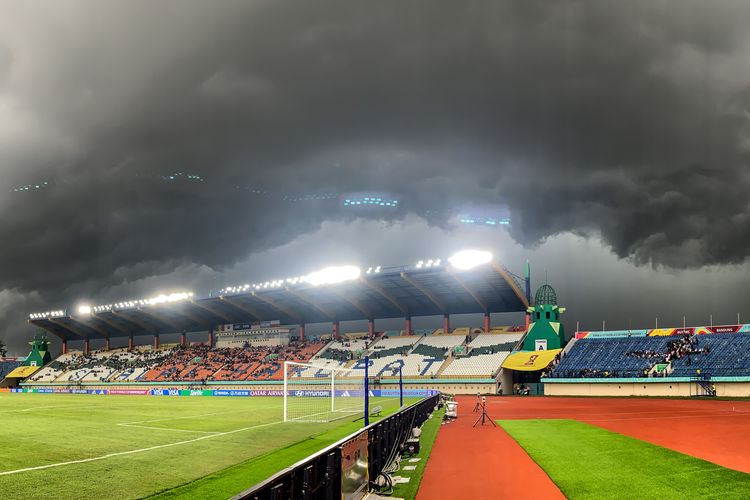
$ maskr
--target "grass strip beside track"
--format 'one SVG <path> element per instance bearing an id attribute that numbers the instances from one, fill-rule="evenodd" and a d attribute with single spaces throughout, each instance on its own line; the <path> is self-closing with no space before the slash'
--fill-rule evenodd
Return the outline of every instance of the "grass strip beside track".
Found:
<path id="1" fill-rule="evenodd" d="M 283 469 L 294 464 L 353 433 L 362 428 L 362 420 L 355 422 L 344 422 L 338 427 L 302 440 L 280 449 L 275 450 L 203 477 L 181 486 L 167 490 L 149 497 L 153 499 L 192 498 L 211 499 L 226 499 L 264 480 Z M 380 418 L 372 418 L 373 422 L 396 412 L 399 408 L 389 408 L 384 410 Z"/>
<path id="2" fill-rule="evenodd" d="M 226 499 L 236 494 L 305 458 L 343 438 L 361 428 L 361 424 L 347 423 L 340 427 L 320 434 L 233 466 L 191 482 L 185 485 L 148 497 L 155 499 L 188 498 L 215 499 Z"/>
<path id="3" fill-rule="evenodd" d="M 731 498 L 746 498 L 750 489 L 750 474 L 743 473 L 626 436 L 573 420 L 500 420 L 500 424 L 545 471 L 567 497 L 576 499 L 636 498 L 640 499 Z"/>
<path id="4" fill-rule="evenodd" d="M 420 437 L 420 452 L 418 456 L 421 460 L 415 464 L 409 463 L 408 459 L 401 461 L 401 468 L 407 465 L 416 465 L 415 471 L 408 471 L 400 470 L 396 475 L 411 477 L 409 483 L 401 483 L 394 486 L 393 497 L 403 498 L 406 500 L 411 500 L 415 499 L 428 461 L 435 441 L 443 419 L 444 408 L 433 413 L 433 417 L 425 422 L 422 427 L 422 433 Z"/>

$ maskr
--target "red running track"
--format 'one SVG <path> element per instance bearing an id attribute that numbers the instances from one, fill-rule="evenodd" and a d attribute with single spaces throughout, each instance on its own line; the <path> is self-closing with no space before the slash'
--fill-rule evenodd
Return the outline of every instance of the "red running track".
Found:
<path id="1" fill-rule="evenodd" d="M 750 473 L 750 401 L 687 400 L 681 399 L 615 398 L 521 397 L 488 398 L 488 404 L 498 419 L 512 419 L 551 418 L 574 419 L 671 449 L 733 469 Z"/>
<path id="2" fill-rule="evenodd" d="M 417 500 L 451 499 L 494 500 L 502 498 L 523 499 L 565 499 L 563 495 L 547 475 L 505 431 L 488 423 L 483 426 L 472 427 L 479 414 L 472 412 L 476 397 L 458 397 L 459 418 L 455 422 L 441 426 L 419 489 Z M 501 418 L 497 406 L 488 406 L 488 414 L 495 420 Z"/>
<path id="3" fill-rule="evenodd" d="M 734 401 L 631 398 L 504 397 L 492 397 L 487 400 L 488 414 L 494 419 L 574 419 L 715 463 L 750 474 L 750 401 Z M 472 410 L 477 399 L 473 396 L 458 397 L 459 417 L 455 422 L 441 427 L 424 474 L 417 500 L 443 499 L 564 498 L 559 490 L 544 472 L 509 435 L 499 428 L 472 426 L 477 416 Z"/>

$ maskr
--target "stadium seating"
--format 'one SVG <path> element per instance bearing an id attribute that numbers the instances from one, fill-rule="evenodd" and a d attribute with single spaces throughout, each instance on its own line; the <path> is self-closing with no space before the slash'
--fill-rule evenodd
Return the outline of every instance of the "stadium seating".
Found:
<path id="1" fill-rule="evenodd" d="M 481 334 L 474 338 L 469 344 L 471 353 L 480 354 L 486 354 L 501 351 L 512 351 L 522 338 L 524 334 L 520 333 L 498 334 Z"/>
<path id="2" fill-rule="evenodd" d="M 368 339 L 357 339 L 355 340 L 344 339 L 340 340 L 335 340 L 329 343 L 316 357 L 346 362 L 353 359 L 357 359 L 365 353 L 372 342 Z"/>
<path id="3" fill-rule="evenodd" d="M 714 376 L 750 376 L 750 335 L 738 334 L 714 334 L 712 335 L 700 335 L 695 337 L 696 343 L 694 350 L 698 354 L 692 354 L 673 361 L 670 376 L 691 376 L 697 373 L 696 370 L 700 370 L 704 374 Z"/>
<path id="4" fill-rule="evenodd" d="M 521 333 L 479 334 L 467 345 L 467 336 L 459 332 L 472 332 L 469 328 L 459 328 L 457 335 L 436 335 L 434 330 L 422 329 L 414 331 L 424 335 L 399 336 L 396 330 L 385 332 L 374 339 L 362 338 L 361 334 L 345 335 L 341 339 L 323 340 L 293 340 L 287 345 L 246 345 L 242 347 L 209 347 L 205 345 L 182 346 L 166 345 L 156 350 L 148 346 L 130 351 L 123 349 L 88 353 L 73 352 L 60 356 L 25 382 L 79 385 L 111 382 L 132 382 L 149 383 L 224 381 L 229 382 L 283 380 L 283 361 L 294 361 L 312 365 L 294 373 L 293 377 L 327 376 L 326 368 L 364 369 L 364 356 L 370 356 L 369 374 L 374 377 L 386 377 L 397 376 L 400 370 L 404 377 L 425 377 L 452 376 L 489 377 L 497 372 L 505 356 L 521 338 Z M 467 355 L 454 358 L 455 352 L 460 345 Z M 500 331 L 509 332 L 508 326 Z"/>
<path id="5" fill-rule="evenodd" d="M 458 357 L 451 361 L 441 373 L 441 376 L 473 376 L 492 377 L 497 373 L 502 363 L 521 339 L 524 334 L 518 333 L 504 333 L 498 334 L 484 333 L 476 336 L 468 345 L 469 349 L 467 355 Z"/>
<path id="6" fill-rule="evenodd" d="M 504 360 L 511 352 L 498 352 L 490 354 L 471 355 L 454 359 L 445 369 L 440 376 L 476 376 L 491 377 L 496 374 Z"/>
<path id="7" fill-rule="evenodd" d="M 385 336 L 370 347 L 369 354 L 370 358 L 374 359 L 381 358 L 386 358 L 390 356 L 404 354 L 411 350 L 416 343 L 421 339 L 415 336 L 385 337 Z"/>
<path id="8" fill-rule="evenodd" d="M 15 360 L 2 360 L 0 363 L 0 381 L 5 378 L 5 376 L 19 366 L 21 366 L 22 362 Z"/>
<path id="9" fill-rule="evenodd" d="M 650 376 L 656 364 L 669 364 L 669 369 L 664 373 L 671 377 L 684 377 L 697 375 L 699 369 L 703 375 L 722 376 L 750 376 L 750 335 L 738 334 L 710 334 L 686 337 L 674 336 L 632 337 L 579 339 L 566 354 L 549 376 L 554 377 L 574 378 L 607 377 L 639 377 Z"/>
<path id="10" fill-rule="evenodd" d="M 444 335 L 440 336 L 432 336 L 422 338 L 413 351 L 414 354 L 419 354 L 439 358 L 444 357 L 450 353 L 455 346 L 461 345 L 464 343 L 465 337 L 458 335 Z"/>

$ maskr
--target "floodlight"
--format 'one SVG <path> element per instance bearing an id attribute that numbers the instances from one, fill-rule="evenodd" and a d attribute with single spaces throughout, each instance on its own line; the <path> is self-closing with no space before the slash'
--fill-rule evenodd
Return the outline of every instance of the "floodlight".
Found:
<path id="1" fill-rule="evenodd" d="M 82 305 L 78 307 L 78 313 L 84 315 L 86 315 L 91 314 L 92 310 L 91 306 L 87 305 Z"/>
<path id="2" fill-rule="evenodd" d="M 361 272 L 357 266 L 346 265 L 348 266 L 333 266 L 314 272 L 302 277 L 302 281 L 306 282 L 314 286 L 333 284 L 356 279 L 360 276 Z"/>
<path id="3" fill-rule="evenodd" d="M 419 269 L 420 267 L 421 269 L 424 264 L 424 261 L 421 260 L 417 262 L 416 267 L 417 268 Z"/>
<path id="4" fill-rule="evenodd" d="M 456 253 L 448 259 L 448 260 L 453 267 L 460 270 L 470 270 L 477 266 L 488 263 L 492 260 L 493 257 L 491 253 L 487 251 L 475 250 L 464 250 Z"/>

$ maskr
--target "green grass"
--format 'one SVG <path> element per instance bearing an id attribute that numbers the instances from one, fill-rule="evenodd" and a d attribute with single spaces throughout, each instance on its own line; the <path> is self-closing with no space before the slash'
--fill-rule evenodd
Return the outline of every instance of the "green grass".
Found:
<path id="1" fill-rule="evenodd" d="M 428 461 L 442 421 L 444 413 L 444 408 L 433 413 L 433 418 L 426 421 L 422 427 L 422 433 L 420 437 L 420 452 L 417 456 L 422 459 L 415 464 L 409 463 L 407 459 L 401 462 L 401 466 L 410 465 L 416 465 L 416 469 L 413 471 L 400 470 L 396 475 L 410 477 L 410 482 L 398 484 L 394 486 L 393 497 L 403 498 L 406 500 L 411 500 L 415 499 Z"/>
<path id="2" fill-rule="evenodd" d="M 208 498 L 205 491 L 217 491 L 216 498 L 230 496 L 244 489 L 361 427 L 361 422 L 352 422 L 354 417 L 326 423 L 281 423 L 282 399 L 272 397 L 170 397 L 20 394 L 0 393 L 0 496 L 4 499 L 39 497 L 50 498 L 139 498 L 167 491 L 168 495 Z M 7 471 L 90 458 L 148 448 L 163 446 L 138 453 L 113 456 L 99 460 L 3 475 Z M 373 398 L 373 403 L 384 407 L 384 416 L 397 410 L 398 400 Z M 118 425 L 125 422 L 141 422 L 142 427 Z"/>
<path id="3" fill-rule="evenodd" d="M 574 420 L 504 420 L 499 422 L 502 426 L 546 472 L 566 496 L 572 499 L 596 499 L 619 498 L 647 499 L 726 498 L 748 498 L 750 490 L 750 474 L 728 469 L 712 463 Z"/>

